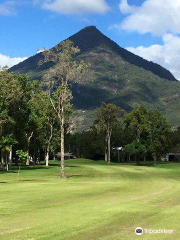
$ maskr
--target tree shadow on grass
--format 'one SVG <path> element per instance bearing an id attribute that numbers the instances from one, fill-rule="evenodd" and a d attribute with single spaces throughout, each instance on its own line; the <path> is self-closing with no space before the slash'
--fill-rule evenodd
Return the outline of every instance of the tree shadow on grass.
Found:
<path id="1" fill-rule="evenodd" d="M 121 163 L 113 162 L 113 163 L 119 166 L 121 165 L 122 166 L 126 166 L 141 167 L 155 167 L 160 166 L 169 165 L 169 162 L 157 162 L 155 166 L 153 161 L 142 161 L 138 164 L 135 162 L 119 162 Z"/>
<path id="2" fill-rule="evenodd" d="M 52 167 L 60 167 L 60 162 L 56 162 L 58 163 L 49 163 L 49 166 Z"/>
<path id="3" fill-rule="evenodd" d="M 19 169 L 15 170 L 10 170 L 7 172 L 6 170 L 2 170 L 0 171 L 0 175 L 3 174 L 10 174 L 14 173 L 12 174 L 17 174 L 18 170 Z"/>
<path id="4" fill-rule="evenodd" d="M 67 166 L 65 167 L 74 168 L 79 168 L 79 166 L 72 165 L 74 166 Z"/>
<path id="5" fill-rule="evenodd" d="M 169 168 L 170 165 L 174 164 L 174 165 L 177 163 L 167 162 L 157 162 L 154 166 L 154 162 L 142 162 L 142 164 L 138 166 L 142 166 L 147 167 L 145 166 L 149 167 L 153 167 L 156 168 L 160 167 L 167 168 L 165 167 Z"/>
<path id="6" fill-rule="evenodd" d="M 35 179 L 34 178 L 30 179 L 20 179 L 16 182 L 28 182 L 26 183 L 30 182 L 37 183 L 47 182 L 47 180 L 42 179 L 44 180 L 39 179 Z"/>
<path id="7" fill-rule="evenodd" d="M 32 170 L 43 170 L 41 169 L 45 170 L 47 170 L 51 169 L 47 167 L 35 166 L 36 167 L 31 166 L 33 167 L 21 167 L 21 170 L 29 170 L 27 171 Z"/>
<path id="8" fill-rule="evenodd" d="M 67 175 L 67 179 L 76 178 L 81 178 L 85 176 L 85 175 L 76 174 L 78 175 L 73 174 L 75 175 Z"/>

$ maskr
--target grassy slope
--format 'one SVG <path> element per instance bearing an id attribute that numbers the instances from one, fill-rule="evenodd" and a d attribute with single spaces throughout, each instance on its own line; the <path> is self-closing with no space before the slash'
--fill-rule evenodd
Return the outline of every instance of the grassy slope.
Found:
<path id="1" fill-rule="evenodd" d="M 36 239 L 49 240 L 59 239 L 68 240 L 95 240 L 99 239 L 104 240 L 151 239 L 180 239 L 180 231 L 179 227 L 180 217 L 179 213 L 180 209 L 180 190 L 179 186 L 180 174 L 180 164 L 166 164 L 156 167 L 144 167 L 129 165 L 122 165 L 114 164 L 110 166 L 105 165 L 104 162 L 95 162 L 88 160 L 72 160 L 67 162 L 67 173 L 69 177 L 64 180 L 58 179 L 59 166 L 54 165 L 47 169 L 40 167 L 38 169 L 22 170 L 19 183 L 17 180 L 17 171 L 8 174 L 4 173 L 0 173 L 0 240 L 28 240 L 38 240 Z M 167 234 L 161 234 L 155 235 L 145 234 L 141 236 L 135 236 L 134 229 L 139 226 L 143 228 L 158 229 L 174 229 L 174 234 L 170 236 Z"/>

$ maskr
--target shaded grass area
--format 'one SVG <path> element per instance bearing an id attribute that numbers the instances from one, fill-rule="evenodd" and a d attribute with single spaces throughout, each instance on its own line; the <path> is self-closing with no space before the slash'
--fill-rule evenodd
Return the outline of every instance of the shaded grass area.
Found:
<path id="1" fill-rule="evenodd" d="M 0 239 L 5 240 L 13 239 L 24 240 L 34 240 L 38 239 L 47 240 L 94 240 L 98 240 L 157 239 L 180 239 L 180 231 L 179 227 L 180 221 L 180 190 L 179 186 L 180 176 L 180 164 L 173 163 L 165 164 L 160 164 L 155 167 L 149 166 L 135 166 L 131 164 L 113 164 L 109 167 L 104 161 L 80 160 L 66 160 L 66 165 L 67 179 L 63 180 L 59 178 L 59 162 L 52 162 L 50 167 L 46 168 L 42 165 L 35 168 L 30 166 L 31 172 L 24 168 L 21 171 L 19 181 L 17 181 L 17 169 L 13 169 L 12 173 L 0 173 Z M 135 227 L 140 227 L 148 229 L 174 229 L 174 234 L 144 234 L 141 236 L 135 236 Z"/>

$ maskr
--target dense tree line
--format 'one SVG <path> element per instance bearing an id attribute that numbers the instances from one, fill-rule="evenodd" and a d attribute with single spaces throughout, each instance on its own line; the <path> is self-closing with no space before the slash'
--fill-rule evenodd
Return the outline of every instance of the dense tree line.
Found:
<path id="1" fill-rule="evenodd" d="M 55 153 L 58 147 L 59 137 L 59 125 L 56 117 L 51 107 L 47 94 L 42 91 L 37 81 L 30 82 L 26 76 L 22 75 L 16 75 L 9 73 L 5 69 L 5 71 L 0 72 L 0 138 L 1 164 L 8 168 L 17 150 L 21 150 L 27 153 L 26 165 L 29 165 L 30 160 L 33 159 L 34 163 L 42 158 L 46 157 L 46 163 L 48 166 L 49 152 Z"/>
<path id="2" fill-rule="evenodd" d="M 118 147 L 122 147 L 121 154 L 121 161 L 128 161 L 135 160 L 139 165 L 142 160 L 153 160 L 155 165 L 157 160 L 162 160 L 162 159 L 170 148 L 172 144 L 173 133 L 169 124 L 161 113 L 157 110 L 148 109 L 143 106 L 141 106 L 135 109 L 130 113 L 124 113 L 122 109 L 119 108 L 113 104 L 107 104 L 103 103 L 101 107 L 97 111 L 97 119 L 94 124 L 89 131 L 85 131 L 81 133 L 77 133 L 69 136 L 68 140 L 68 144 L 70 145 L 72 150 L 77 156 L 87 158 L 100 159 L 105 158 L 105 161 L 111 161 L 107 157 L 106 153 L 107 145 L 107 141 L 106 124 L 102 120 L 106 119 L 107 123 L 108 123 L 109 118 L 111 123 L 111 129 L 110 133 L 111 137 L 111 141 L 112 159 L 117 161 Z M 112 113 L 115 108 L 116 110 L 116 119 Z M 112 109 L 108 111 L 104 111 L 105 108 Z M 99 127 L 97 123 L 100 123 L 101 127 L 99 131 Z"/>

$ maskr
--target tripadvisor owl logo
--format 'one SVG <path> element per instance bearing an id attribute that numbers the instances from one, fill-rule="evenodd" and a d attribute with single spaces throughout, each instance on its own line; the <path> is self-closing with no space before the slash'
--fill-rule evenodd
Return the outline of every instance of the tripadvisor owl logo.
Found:
<path id="1" fill-rule="evenodd" d="M 141 227 L 137 227 L 135 230 L 136 235 L 142 235 L 143 233 L 143 229 Z"/>

